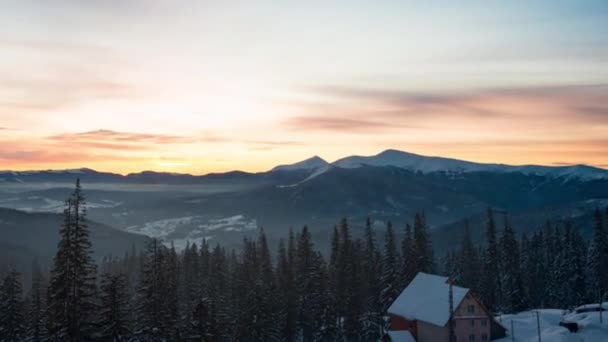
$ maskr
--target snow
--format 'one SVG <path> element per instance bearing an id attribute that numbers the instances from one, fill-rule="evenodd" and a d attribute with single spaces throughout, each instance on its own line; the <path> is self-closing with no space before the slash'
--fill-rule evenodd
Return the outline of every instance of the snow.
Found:
<path id="1" fill-rule="evenodd" d="M 416 342 L 416 341 L 409 331 L 388 331 L 388 334 L 392 342 Z"/>
<path id="2" fill-rule="evenodd" d="M 373 156 L 354 156 L 343 158 L 332 163 L 333 166 L 344 168 L 359 168 L 365 166 L 391 166 L 424 173 L 441 172 L 455 173 L 474 172 L 490 172 L 521 173 L 529 175 L 549 176 L 551 177 L 569 179 L 577 178 L 587 180 L 608 179 L 608 170 L 583 165 L 561 166 L 545 166 L 531 165 L 515 166 L 500 164 L 489 164 L 477 163 L 449 158 L 424 156 L 411 153 L 394 150 L 387 150 Z"/>
<path id="3" fill-rule="evenodd" d="M 327 167 L 328 162 L 317 156 L 315 156 L 299 162 L 293 164 L 281 165 L 275 167 L 270 171 L 284 171 L 305 170 L 315 170 L 320 168 Z"/>
<path id="4" fill-rule="evenodd" d="M 411 320 L 418 320 L 442 327 L 446 325 L 450 317 L 449 310 L 449 289 L 448 278 L 419 272 L 408 287 L 403 291 L 388 309 L 389 314 L 396 315 Z M 469 290 L 458 286 L 453 286 L 453 302 L 454 308 L 458 307 L 467 294 Z"/>
<path id="5" fill-rule="evenodd" d="M 64 211 L 65 202 L 40 196 L 29 196 L 25 197 L 13 197 L 0 199 L 0 206 L 28 212 L 47 212 L 60 213 Z M 87 202 L 86 206 L 88 209 L 103 208 L 114 208 L 122 205 L 124 203 L 105 199 L 103 199 L 98 202 Z"/>
<path id="6" fill-rule="evenodd" d="M 127 232 L 146 235 L 155 238 L 163 239 L 169 246 L 171 241 L 174 241 L 176 248 L 179 249 L 185 246 L 188 241 L 193 241 L 203 239 L 213 239 L 218 232 L 242 232 L 258 229 L 257 220 L 248 218 L 244 215 L 240 214 L 227 217 L 210 219 L 202 216 L 187 216 L 170 218 L 147 222 L 140 225 L 133 225 L 126 228 Z M 187 227 L 187 233 L 181 233 L 185 230 L 180 228 Z"/>
<path id="7" fill-rule="evenodd" d="M 563 310 L 557 309 L 543 309 L 537 310 L 539 314 L 541 337 L 542 341 L 569 342 L 579 341 L 592 342 L 603 342 L 608 341 L 608 322 L 606 313 L 604 313 L 604 322 L 602 325 L 599 320 L 599 312 L 583 313 L 579 314 L 573 313 L 567 313 Z M 517 314 L 500 316 L 496 319 L 507 329 L 507 337 L 496 341 L 503 342 L 508 342 L 512 341 L 521 342 L 534 342 L 538 341 L 536 311 L 526 311 Z M 575 333 L 571 333 L 565 328 L 558 325 L 561 320 L 569 322 L 576 322 L 579 327 L 579 331 Z M 514 334 L 511 330 L 511 322 L 513 322 L 513 326 Z"/>

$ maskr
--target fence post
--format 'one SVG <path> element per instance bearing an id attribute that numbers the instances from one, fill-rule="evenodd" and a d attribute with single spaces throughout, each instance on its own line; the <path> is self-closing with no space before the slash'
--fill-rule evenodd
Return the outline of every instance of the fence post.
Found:
<path id="1" fill-rule="evenodd" d="M 537 328 L 538 336 L 538 341 L 541 342 L 541 334 L 540 325 L 539 314 L 538 310 L 534 311 L 536 312 Z"/>
<path id="2" fill-rule="evenodd" d="M 512 318 L 511 320 L 511 331 L 512 341 L 515 341 L 515 335 L 514 326 L 514 322 Z"/>

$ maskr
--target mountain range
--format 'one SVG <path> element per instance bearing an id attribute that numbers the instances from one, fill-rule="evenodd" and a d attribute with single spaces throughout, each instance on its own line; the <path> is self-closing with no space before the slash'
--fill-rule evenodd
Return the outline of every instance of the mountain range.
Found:
<path id="1" fill-rule="evenodd" d="M 608 206 L 608 170 L 584 165 L 556 166 L 485 164 L 439 157 L 430 157 L 394 150 L 388 150 L 373 156 L 350 156 L 330 163 L 316 156 L 297 163 L 277 166 L 265 172 L 251 173 L 239 171 L 201 175 L 166 173 L 148 171 L 124 175 L 101 172 L 89 169 L 33 171 L 0 171 L 0 206 L 14 211 L 0 211 L 0 244 L 22 245 L 24 250 L 40 249 L 16 237 L 24 231 L 11 233 L 11 229 L 30 230 L 30 215 L 61 212 L 63 200 L 68 196 L 75 178 L 81 178 L 89 204 L 89 218 L 97 225 L 116 230 L 125 235 L 111 235 L 118 239 L 134 240 L 137 234 L 158 237 L 175 243 L 178 247 L 203 238 L 219 242 L 228 247 L 240 244 L 243 237 L 255 235 L 258 227 L 264 227 L 270 242 L 276 244 L 279 238 L 285 237 L 288 229 L 309 225 L 317 241 L 322 247 L 327 244 L 333 226 L 341 217 L 348 217 L 356 234 L 361 229 L 367 217 L 373 218 L 380 239 L 387 220 L 402 228 L 418 212 L 424 212 L 430 224 L 439 255 L 453 247 L 461 235 L 466 220 L 471 227 L 474 238 L 482 241 L 484 214 L 488 207 L 510 215 L 517 232 L 530 232 L 541 228 L 547 219 L 558 221 L 570 220 L 587 236 L 591 229 L 591 212 L 597 207 Z M 120 253 L 124 245 L 118 243 L 114 249 L 103 249 L 103 253 Z M 53 223 L 48 226 L 50 234 L 56 234 L 59 225 Z M 9 229 L 5 216 L 13 217 Z"/>
<path id="2" fill-rule="evenodd" d="M 90 182 L 163 183 L 161 184 L 204 182 L 210 180 L 242 178 L 287 172 L 309 172 L 307 179 L 313 174 L 319 175 L 332 168 L 354 169 L 368 166 L 377 167 L 394 167 L 427 174 L 436 172 L 455 173 L 493 172 L 500 173 L 520 173 L 530 175 L 557 177 L 577 178 L 585 180 L 602 179 L 608 179 L 608 170 L 585 165 L 557 166 L 526 165 L 516 166 L 501 164 L 493 164 L 479 163 L 449 158 L 425 156 L 396 150 L 390 149 L 373 156 L 349 156 L 330 163 L 317 156 L 296 163 L 277 166 L 266 172 L 254 173 L 235 171 L 217 174 L 217 173 L 198 176 L 187 174 L 147 171 L 122 175 L 114 173 L 100 172 L 86 168 L 66 170 L 8 171 L 0 171 L 0 181 L 5 183 L 14 182 L 18 183 L 29 182 L 53 182 L 72 181 L 75 177 L 79 177 Z"/>

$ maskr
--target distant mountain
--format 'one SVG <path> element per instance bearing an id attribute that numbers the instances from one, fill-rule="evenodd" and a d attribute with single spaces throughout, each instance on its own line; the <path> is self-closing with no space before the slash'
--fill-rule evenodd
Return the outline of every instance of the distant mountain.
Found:
<path id="1" fill-rule="evenodd" d="M 329 166 L 329 163 L 323 159 L 317 156 L 315 156 L 308 159 L 292 164 L 284 165 L 280 165 L 275 167 L 270 171 L 283 171 L 304 170 L 316 170 L 321 168 L 325 168 Z"/>
<path id="2" fill-rule="evenodd" d="M 59 231 L 63 218 L 61 214 L 47 213 L 28 213 L 17 210 L 0 208 L 0 260 L 11 261 L 28 265 L 34 256 L 38 256 L 42 260 L 50 260 L 55 253 L 59 239 Z M 148 237 L 123 231 L 89 220 L 88 225 L 90 230 L 94 253 L 97 258 L 111 255 L 115 256 L 122 255 L 134 245 L 139 248 L 143 247 Z M 1 247 L 6 245 L 6 249 Z"/>
<path id="3" fill-rule="evenodd" d="M 608 205 L 608 170 L 581 165 L 560 167 L 538 166 L 513 166 L 498 164 L 484 164 L 439 157 L 429 157 L 393 150 L 388 150 L 374 156 L 352 156 L 330 163 L 317 156 L 293 164 L 277 166 L 265 172 L 251 173 L 235 171 L 200 176 L 146 171 L 125 176 L 86 169 L 58 171 L 0 172 L 0 207 L 19 209 L 30 212 L 59 212 L 77 177 L 81 177 L 89 205 L 89 217 L 94 221 L 125 231 L 143 233 L 180 244 L 205 238 L 229 246 L 240 244 L 244 236 L 257 233 L 255 227 L 264 227 L 270 241 L 284 236 L 287 229 L 309 225 L 321 246 L 328 240 L 331 228 L 342 217 L 350 217 L 355 232 L 369 216 L 382 228 L 383 222 L 390 221 L 400 228 L 417 212 L 425 212 L 439 247 L 445 249 L 458 242 L 464 220 L 470 220 L 474 236 L 480 237 L 485 210 L 490 207 L 510 213 L 519 232 L 536 229 L 546 218 L 576 219 L 581 229 L 591 229 L 587 223 L 590 210 Z M 31 248 L 12 240 L 0 239 L 0 249 L 15 250 Z M 49 227 L 54 234 L 59 223 L 52 223 Z M 9 212 L 0 212 L 0 221 Z M 15 224 L 14 232 L 21 232 Z"/>
<path id="4" fill-rule="evenodd" d="M 251 173 L 240 171 L 199 175 L 146 171 L 125 175 L 97 171 L 86 168 L 66 170 L 16 171 L 0 171 L 0 183 L 56 183 L 73 182 L 76 177 L 80 177 L 84 182 L 93 183 L 171 184 L 203 184 L 211 182 L 225 181 L 231 183 L 235 182 L 247 185 L 261 185 L 276 184 L 291 185 L 304 182 L 323 174 L 333 167 L 348 169 L 353 169 L 366 166 L 371 167 L 395 167 L 426 174 L 438 172 L 459 174 L 460 173 L 488 172 L 505 173 L 519 173 L 528 175 L 547 176 L 558 178 L 577 178 L 583 180 L 608 179 L 608 170 L 585 165 L 557 166 L 524 165 L 520 166 L 478 163 L 448 158 L 426 156 L 390 149 L 373 156 L 349 156 L 330 163 L 317 156 L 293 164 L 281 165 L 277 166 L 266 172 Z"/>
<path id="5" fill-rule="evenodd" d="M 343 168 L 358 168 L 364 166 L 374 166 L 378 167 L 391 166 L 402 168 L 413 171 L 418 171 L 423 173 L 442 172 L 461 173 L 465 172 L 469 173 L 474 172 L 503 172 L 520 173 L 532 175 L 559 177 L 573 177 L 587 180 L 596 179 L 608 179 L 608 170 L 593 167 L 584 165 L 562 166 L 545 166 L 531 165 L 515 166 L 500 164 L 487 164 L 440 157 L 429 157 L 396 150 L 387 150 L 374 156 L 354 156 L 348 157 L 335 161 L 332 165 Z"/>

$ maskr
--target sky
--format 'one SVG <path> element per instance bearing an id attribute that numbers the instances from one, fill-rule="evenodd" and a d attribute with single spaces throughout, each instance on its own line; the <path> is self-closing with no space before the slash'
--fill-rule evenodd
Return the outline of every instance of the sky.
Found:
<path id="1" fill-rule="evenodd" d="M 350 155 L 372 155 L 389 148 L 481 162 L 555 165 L 586 164 L 608 168 L 608 1 L 351 1 L 63 0 L 0 0 L 0 169 L 24 170 L 86 167 L 125 174 L 145 170 L 202 174 L 232 170 L 261 171 L 317 155 L 331 161 Z"/>

